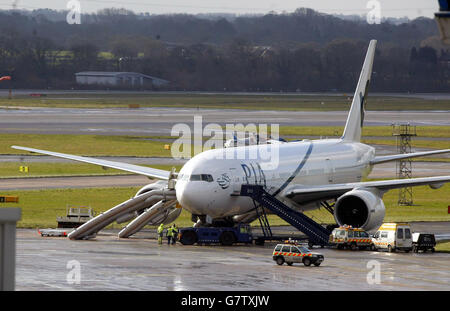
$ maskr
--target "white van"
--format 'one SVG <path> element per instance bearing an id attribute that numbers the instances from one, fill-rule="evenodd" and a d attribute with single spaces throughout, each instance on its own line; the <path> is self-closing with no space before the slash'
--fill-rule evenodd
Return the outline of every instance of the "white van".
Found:
<path id="1" fill-rule="evenodd" d="M 412 250 L 412 235 L 410 225 L 406 223 L 384 223 L 378 230 L 375 234 L 372 239 L 373 246 L 372 246 L 374 250 L 382 249 L 386 249 L 390 252 L 394 252 L 397 250 L 402 250 L 408 252 Z"/>

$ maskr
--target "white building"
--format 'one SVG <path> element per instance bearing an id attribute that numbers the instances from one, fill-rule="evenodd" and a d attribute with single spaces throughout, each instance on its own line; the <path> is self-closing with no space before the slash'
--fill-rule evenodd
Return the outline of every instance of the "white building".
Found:
<path id="1" fill-rule="evenodd" d="M 86 85 L 94 85 L 117 86 L 136 87 L 151 86 L 155 86 L 159 87 L 169 83 L 169 81 L 151 76 L 145 75 L 140 73 L 130 72 L 110 72 L 92 71 L 83 72 L 75 73 L 76 79 L 77 84 Z"/>

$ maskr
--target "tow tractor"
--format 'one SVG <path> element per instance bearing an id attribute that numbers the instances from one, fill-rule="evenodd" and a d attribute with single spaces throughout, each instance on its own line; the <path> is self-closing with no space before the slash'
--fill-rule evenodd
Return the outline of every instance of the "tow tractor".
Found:
<path id="1" fill-rule="evenodd" d="M 204 244 L 212 244 L 219 243 L 225 246 L 229 246 L 238 243 L 252 244 L 253 240 L 253 236 L 251 232 L 251 227 L 247 224 L 239 224 L 233 227 L 201 227 L 181 228 L 179 231 L 179 240 L 183 245 Z"/>

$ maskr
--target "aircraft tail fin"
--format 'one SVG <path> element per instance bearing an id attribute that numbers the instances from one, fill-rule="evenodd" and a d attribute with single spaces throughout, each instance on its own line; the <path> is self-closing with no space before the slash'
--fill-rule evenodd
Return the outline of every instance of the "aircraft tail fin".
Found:
<path id="1" fill-rule="evenodd" d="M 376 45 L 377 41 L 371 39 L 367 52 L 357 86 L 354 94 L 352 103 L 342 138 L 343 140 L 348 141 L 359 142 L 361 138 L 361 134 L 364 120 L 365 104 L 371 77 Z"/>

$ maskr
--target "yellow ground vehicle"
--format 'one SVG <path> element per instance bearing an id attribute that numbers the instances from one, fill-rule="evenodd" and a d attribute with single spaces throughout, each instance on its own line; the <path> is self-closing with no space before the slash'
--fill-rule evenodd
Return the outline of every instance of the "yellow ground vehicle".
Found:
<path id="1" fill-rule="evenodd" d="M 329 243 L 332 245 L 336 245 L 338 249 L 342 249 L 347 248 L 354 250 L 359 249 L 366 249 L 372 245 L 372 241 L 368 233 L 363 230 L 359 228 L 353 228 L 350 226 L 342 226 L 334 229 L 330 235 Z"/>
<path id="2" fill-rule="evenodd" d="M 412 235 L 410 225 L 406 223 L 384 223 L 378 230 L 372 238 L 374 250 L 385 249 L 389 252 L 394 252 L 397 250 L 402 250 L 408 252 L 412 250 Z"/>

